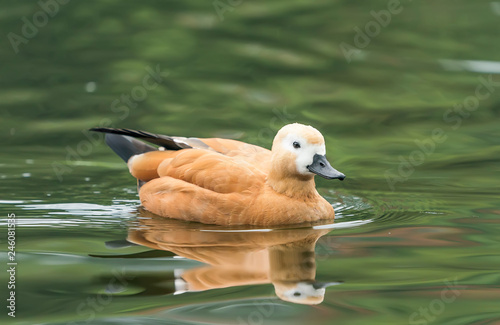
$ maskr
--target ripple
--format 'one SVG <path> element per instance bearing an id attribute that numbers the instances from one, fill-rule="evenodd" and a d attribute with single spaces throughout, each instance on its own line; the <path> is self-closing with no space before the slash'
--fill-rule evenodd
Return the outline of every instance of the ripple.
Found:
<path id="1" fill-rule="evenodd" d="M 292 306 L 274 297 L 258 297 L 260 298 L 236 299 L 228 301 L 219 301 L 211 303 L 196 303 L 166 310 L 157 316 L 168 316 L 169 319 L 175 319 L 175 324 L 218 324 L 257 323 L 274 323 L 286 321 L 289 322 L 299 316 L 303 316 L 309 310 L 308 306 L 296 305 Z"/>
<path id="2" fill-rule="evenodd" d="M 26 202 L 27 201 L 17 200 L 0 200 L 0 204 L 21 204 Z"/>
<path id="3" fill-rule="evenodd" d="M 135 213 L 137 209 L 138 200 L 114 200 L 112 205 L 105 205 L 85 203 L 38 203 L 43 201 L 39 200 L 25 201 L 16 200 L 14 201 L 0 201 L 0 204 L 11 204 L 25 211 L 35 212 L 36 216 L 30 217 L 22 216 L 21 213 L 16 213 L 16 225 L 26 227 L 49 227 L 53 228 L 82 226 L 103 227 L 111 223 L 119 223 L 123 221 L 129 220 L 137 215 Z M 0 225 L 6 225 L 6 222 L 0 222 Z M 27 202 L 33 202 L 28 204 Z"/>
<path id="4" fill-rule="evenodd" d="M 365 220 L 349 221 L 331 224 L 318 226 L 313 226 L 313 229 L 341 229 L 352 228 L 364 225 L 373 222 L 373 220 L 369 219 L 370 220 Z"/>
<path id="5" fill-rule="evenodd" d="M 64 203 L 42 204 L 21 204 L 17 206 L 25 210 L 56 210 L 47 213 L 50 215 L 66 214 L 79 215 L 88 215 L 111 216 L 125 212 L 132 212 L 135 207 L 136 201 L 129 200 L 129 204 L 121 205 L 114 205 L 108 206 L 96 204 L 84 203 Z"/>
<path id="6" fill-rule="evenodd" d="M 137 209 L 140 205 L 140 200 L 133 200 L 115 199 L 111 205 L 78 202 L 66 203 L 47 203 L 41 200 L 24 201 L 20 200 L 1 200 L 0 204 L 11 204 L 25 211 L 36 212 L 34 217 L 18 217 L 16 221 L 19 226 L 30 227 L 69 227 L 82 226 L 102 227 L 109 223 L 117 223 L 137 217 Z M 332 204 L 336 212 L 335 222 L 327 221 L 295 225 L 287 225 L 269 228 L 267 227 L 249 226 L 223 227 L 210 225 L 196 226 L 197 230 L 207 232 L 268 232 L 280 229 L 297 229 L 311 227 L 318 229 L 342 229 L 362 226 L 376 220 L 373 209 L 366 199 L 356 196 L 342 194 L 330 199 L 337 202 Z M 139 216 L 149 218 L 154 216 L 149 214 Z"/>

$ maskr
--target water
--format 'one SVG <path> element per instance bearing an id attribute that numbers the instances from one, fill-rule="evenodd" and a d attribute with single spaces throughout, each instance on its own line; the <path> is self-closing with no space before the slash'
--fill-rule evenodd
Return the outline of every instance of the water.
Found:
<path id="1" fill-rule="evenodd" d="M 41 10 L 37 3 L 1 3 L 0 25 L 2 33 L 0 84 L 2 146 L 0 165 L 1 252 L 7 252 L 7 214 L 16 215 L 16 319 L 10 318 L 4 306 L 0 322 L 16 324 L 379 324 L 500 324 L 499 185 L 500 46 L 498 29 L 500 5 L 497 1 L 403 2 L 390 13 L 387 0 L 363 4 L 340 1 L 303 2 L 297 1 L 233 1 L 231 7 L 191 1 L 165 3 L 161 1 L 78 3 L 61 4 L 45 22 L 39 13 L 36 31 L 22 26 Z M 333 166 L 347 175 L 345 182 L 317 180 L 317 188 L 334 206 L 338 216 L 333 224 L 267 229 L 227 229 L 157 220 L 139 209 L 135 185 L 124 164 L 97 137 L 86 132 L 89 127 L 110 125 L 184 136 L 224 136 L 269 147 L 275 132 L 285 124 L 295 121 L 315 126 L 325 135 L 328 155 Z M 315 305 L 299 304 L 278 298 L 281 270 L 290 270 L 306 292 L 312 283 L 334 282 Z M 203 274 L 216 274 L 222 283 L 203 290 L 182 292 L 183 283 L 175 280 L 182 274 Z M 0 274 L 2 298 L 7 300 L 7 271 Z M 24 38 L 15 51 L 9 39 L 10 32 Z M 150 238 L 139 245 L 124 246 L 124 239 Z M 239 258 L 260 261 L 256 263 L 236 263 Z M 7 269 L 7 254 L 2 254 L 2 265 Z M 176 238 L 185 241 L 174 249 Z M 385 26 L 375 25 L 375 15 Z M 196 242 L 202 248 L 189 250 Z M 365 33 L 357 36 L 355 26 Z M 226 245 L 218 251 L 212 245 Z"/>

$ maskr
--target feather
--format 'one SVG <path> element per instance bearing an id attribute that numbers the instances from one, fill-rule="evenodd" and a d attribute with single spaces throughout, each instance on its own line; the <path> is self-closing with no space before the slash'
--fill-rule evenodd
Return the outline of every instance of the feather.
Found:
<path id="1" fill-rule="evenodd" d="M 109 128 L 101 127 L 99 128 L 91 128 L 90 131 L 100 132 L 104 133 L 113 134 L 123 135 L 143 140 L 147 142 L 155 144 L 169 150 L 177 150 L 189 148 L 193 147 L 176 138 L 152 133 L 138 130 L 134 130 L 122 128 L 119 129 L 115 128 Z"/>

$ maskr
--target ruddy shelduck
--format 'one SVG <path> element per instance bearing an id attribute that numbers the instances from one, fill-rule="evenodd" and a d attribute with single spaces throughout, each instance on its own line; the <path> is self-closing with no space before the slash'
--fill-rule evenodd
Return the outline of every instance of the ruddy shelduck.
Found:
<path id="1" fill-rule="evenodd" d="M 126 129 L 96 128 L 90 130 L 106 133 L 106 142 L 128 165 L 130 172 L 138 181 L 140 199 L 143 206 L 155 214 L 166 217 L 209 224 L 226 225 L 276 225 L 302 223 L 334 218 L 333 206 L 319 194 L 315 187 L 314 176 L 318 175 L 328 179 L 344 179 L 345 175 L 333 168 L 325 157 L 326 152 L 324 139 L 321 133 L 313 127 L 295 123 L 287 125 L 280 129 L 274 139 L 271 150 L 254 145 L 230 139 L 210 138 L 202 139 L 166 136 Z M 136 138 L 161 146 L 157 148 L 139 141 Z"/>

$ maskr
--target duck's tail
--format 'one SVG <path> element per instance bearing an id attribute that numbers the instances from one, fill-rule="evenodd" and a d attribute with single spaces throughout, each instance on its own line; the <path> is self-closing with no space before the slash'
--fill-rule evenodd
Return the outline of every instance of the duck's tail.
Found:
<path id="1" fill-rule="evenodd" d="M 157 148 L 136 139 L 140 139 L 157 145 L 163 147 L 168 150 L 178 150 L 192 147 L 187 144 L 177 140 L 172 137 L 165 136 L 142 131 L 127 129 L 105 128 L 91 128 L 90 131 L 106 133 L 105 140 L 108 146 L 119 156 L 126 162 L 133 156 L 147 152 L 157 150 Z"/>
<path id="2" fill-rule="evenodd" d="M 147 152 L 157 150 L 156 148 L 143 142 L 133 138 L 126 136 L 118 134 L 107 133 L 105 136 L 105 141 L 108 146 L 121 158 L 126 162 L 133 156 Z M 97 131 L 99 130 L 93 129 L 89 129 L 92 131 Z M 103 132 L 102 130 L 98 132 Z"/>

